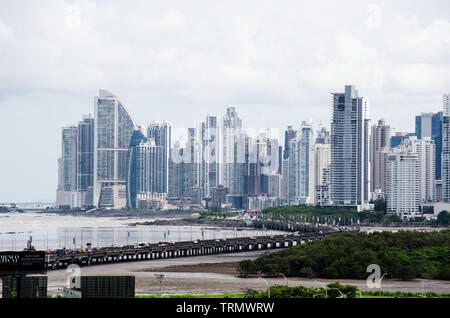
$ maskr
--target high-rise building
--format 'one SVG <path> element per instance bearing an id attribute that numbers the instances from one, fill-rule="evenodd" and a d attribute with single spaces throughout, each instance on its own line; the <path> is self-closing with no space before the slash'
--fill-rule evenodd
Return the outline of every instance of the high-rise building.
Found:
<path id="1" fill-rule="evenodd" d="M 310 198 L 310 202 L 316 205 L 321 203 L 316 201 L 318 197 L 316 192 L 323 190 L 322 186 L 327 184 L 324 184 L 324 172 L 329 171 L 330 161 L 330 144 L 319 143 L 312 146 L 312 155 L 310 161 L 310 177 L 311 183 L 310 192 L 311 190 Z"/>
<path id="2" fill-rule="evenodd" d="M 229 188 L 221 185 L 212 188 L 212 198 L 210 207 L 214 208 L 215 207 L 221 207 L 221 205 L 226 203 L 227 202 L 226 198 L 228 193 L 229 193 Z"/>
<path id="3" fill-rule="evenodd" d="M 429 202 L 435 201 L 436 197 L 435 190 L 435 155 L 436 149 L 434 141 L 428 137 L 424 137 L 421 139 L 417 139 L 416 135 L 404 140 L 403 145 L 399 146 L 402 152 L 416 154 L 418 158 L 419 178 L 419 200 L 422 202 Z"/>
<path id="4" fill-rule="evenodd" d="M 189 196 L 188 171 L 188 166 L 185 161 L 185 150 L 177 141 L 172 148 L 171 151 L 169 166 L 169 190 L 168 197 L 174 197 L 181 198 Z"/>
<path id="5" fill-rule="evenodd" d="M 203 174 L 204 178 L 203 185 L 203 192 L 206 197 L 211 197 L 211 188 L 217 186 L 219 181 L 218 148 L 221 146 L 218 144 L 219 136 L 219 129 L 217 120 L 217 116 L 207 116 L 206 120 L 204 124 L 204 128 L 202 141 L 203 151 Z"/>
<path id="6" fill-rule="evenodd" d="M 88 207 L 93 205 L 93 195 L 94 173 L 94 118 L 90 115 L 84 117 L 82 121 L 78 122 L 77 133 L 77 196 L 79 199 L 79 207 Z"/>
<path id="7" fill-rule="evenodd" d="M 100 89 L 99 96 L 95 98 L 94 104 L 95 110 L 94 154 L 94 206 L 101 208 L 125 208 L 127 204 L 126 199 L 126 186 L 128 174 L 128 162 L 129 149 L 131 138 L 134 132 L 137 128 L 124 105 L 119 98 L 106 90 Z"/>
<path id="8" fill-rule="evenodd" d="M 420 139 L 427 137 L 431 138 L 435 143 L 436 147 L 435 168 L 436 166 L 435 176 L 436 180 L 441 180 L 441 169 L 442 161 L 441 157 L 442 153 L 442 132 L 443 112 L 439 112 L 437 113 L 423 113 L 415 118 L 416 122 L 415 134 L 419 140 Z"/>
<path id="9" fill-rule="evenodd" d="M 329 144 L 330 142 L 330 135 L 329 131 L 327 131 L 325 127 L 321 127 L 321 129 L 317 131 L 317 134 L 315 142 L 317 144 Z"/>
<path id="10" fill-rule="evenodd" d="M 289 156 L 290 151 L 289 144 L 290 140 L 296 137 L 297 132 L 292 126 L 288 126 L 286 131 L 285 131 L 284 150 L 283 159 L 287 159 Z"/>
<path id="11" fill-rule="evenodd" d="M 390 126 L 386 125 L 384 119 L 380 119 L 377 124 L 372 126 L 372 129 L 370 139 L 370 168 L 371 172 L 370 185 L 370 191 L 374 192 L 379 188 L 385 194 L 386 166 L 386 156 L 382 154 L 389 151 L 390 141 Z"/>
<path id="12" fill-rule="evenodd" d="M 289 170 L 290 166 L 289 159 L 283 159 L 282 164 L 282 195 L 281 193 L 282 198 L 288 202 L 290 194 L 289 187 L 290 175 Z"/>
<path id="13" fill-rule="evenodd" d="M 67 207 L 71 206 L 71 194 L 76 191 L 77 187 L 77 149 L 78 131 L 77 126 L 68 126 L 62 128 L 61 157 L 58 161 L 59 180 L 58 184 L 56 206 L 59 207 Z"/>
<path id="14" fill-rule="evenodd" d="M 312 150 L 311 148 L 313 144 L 313 136 L 311 124 L 303 121 L 301 129 L 297 133 L 295 138 L 290 140 L 289 145 L 289 199 L 292 204 L 305 204 L 310 203 L 310 186 L 312 185 L 310 181 L 310 161 Z"/>
<path id="15" fill-rule="evenodd" d="M 450 202 L 450 94 L 444 94 L 443 99 L 443 114 L 442 137 L 442 200 L 445 202 Z"/>
<path id="16" fill-rule="evenodd" d="M 161 146 L 156 146 L 154 140 L 146 138 L 140 130 L 136 130 L 133 135 L 130 144 L 129 167 L 127 185 L 127 203 L 128 207 L 135 208 L 137 207 L 136 198 L 140 195 L 145 195 L 148 197 L 159 196 L 166 193 L 163 187 L 163 170 L 162 163 L 163 151 Z"/>
<path id="17" fill-rule="evenodd" d="M 387 208 L 387 212 L 397 214 L 403 219 L 408 219 L 419 216 L 419 205 L 420 201 L 419 196 L 419 184 L 420 176 L 418 154 L 408 153 L 396 152 L 389 155 L 388 173 Z"/>
<path id="18" fill-rule="evenodd" d="M 228 107 L 227 111 L 222 120 L 222 159 L 219 184 L 229 188 L 229 194 L 242 194 L 244 186 L 245 158 L 245 146 L 248 139 L 247 136 L 241 133 L 242 126 L 242 122 L 237 113 L 234 107 Z"/>
<path id="19" fill-rule="evenodd" d="M 394 148 L 400 145 L 404 140 L 409 138 L 411 136 L 416 136 L 415 133 L 400 132 L 396 132 L 394 136 L 391 136 L 390 141 L 390 148 Z"/>
<path id="20" fill-rule="evenodd" d="M 162 147 L 162 189 L 165 191 L 162 193 L 168 193 L 169 181 L 169 165 L 171 145 L 171 125 L 167 122 L 163 122 L 161 123 L 157 122 L 153 122 L 149 124 L 147 131 L 147 137 L 154 140 L 156 146 Z"/>
<path id="21" fill-rule="evenodd" d="M 333 93 L 333 103 L 331 129 L 331 196 L 333 204 L 338 205 L 349 205 L 353 206 L 357 205 L 366 206 L 369 199 L 369 131 L 370 120 L 369 117 L 369 99 L 358 96 L 358 92 L 354 86 L 345 86 L 345 93 Z"/>

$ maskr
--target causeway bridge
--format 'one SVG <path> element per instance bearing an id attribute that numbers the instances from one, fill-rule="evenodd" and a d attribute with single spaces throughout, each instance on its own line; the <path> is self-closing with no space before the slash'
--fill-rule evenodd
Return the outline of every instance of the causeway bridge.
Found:
<path id="1" fill-rule="evenodd" d="M 339 229 L 329 227 L 325 228 L 310 227 L 301 232 L 288 233 L 280 235 L 248 237 L 208 240 L 183 241 L 170 243 L 166 242 L 151 244 L 139 244 L 145 246 L 132 246 L 112 247 L 94 248 L 85 252 L 77 251 L 71 251 L 66 254 L 59 255 L 54 252 L 46 255 L 46 260 L 47 270 L 58 269 L 64 268 L 72 264 L 76 264 L 80 266 L 86 266 L 122 262 L 140 261 L 169 258 L 231 253 L 250 251 L 278 249 L 290 247 L 317 239 L 321 239 L 329 235 L 339 232 Z"/>

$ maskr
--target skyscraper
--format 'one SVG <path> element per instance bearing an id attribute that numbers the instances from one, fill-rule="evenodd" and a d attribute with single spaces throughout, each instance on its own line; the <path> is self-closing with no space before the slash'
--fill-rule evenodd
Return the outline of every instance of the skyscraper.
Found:
<path id="1" fill-rule="evenodd" d="M 403 145 L 399 146 L 400 150 L 405 153 L 416 154 L 418 160 L 419 178 L 418 182 L 419 186 L 419 199 L 421 202 L 434 201 L 436 197 L 435 190 L 435 157 L 436 147 L 434 141 L 427 137 L 423 137 L 422 139 L 418 139 L 415 135 L 404 141 Z"/>
<path id="2" fill-rule="evenodd" d="M 290 140 L 296 137 L 296 134 L 297 132 L 292 126 L 288 126 L 286 131 L 285 131 L 284 150 L 283 159 L 287 159 L 289 156 L 289 144 Z"/>
<path id="3" fill-rule="evenodd" d="M 435 176 L 436 180 L 441 180 L 441 169 L 442 161 L 441 157 L 442 151 L 442 132 L 443 112 L 439 112 L 437 113 L 422 113 L 418 116 L 416 116 L 415 129 L 415 133 L 418 139 L 421 139 L 425 137 L 430 137 L 435 143 L 436 147 L 435 168 L 436 166 Z"/>
<path id="4" fill-rule="evenodd" d="M 370 121 L 369 116 L 369 99 L 358 96 L 358 92 L 354 86 L 345 86 L 345 93 L 333 93 L 333 97 L 331 131 L 331 197 L 333 204 L 340 205 L 367 205 L 369 197 L 369 125 Z"/>
<path id="5" fill-rule="evenodd" d="M 78 131 L 77 126 L 68 126 L 62 128 L 61 151 L 61 157 L 58 161 L 59 179 L 57 191 L 56 207 L 66 207 L 71 205 L 71 193 L 76 191 L 77 185 L 77 139 Z"/>
<path id="6" fill-rule="evenodd" d="M 374 193 L 376 189 L 381 189 L 381 192 L 385 193 L 386 189 L 385 188 L 386 173 L 385 158 L 382 154 L 383 150 L 389 149 L 390 141 L 390 126 L 386 125 L 384 119 L 380 119 L 377 124 L 372 126 L 372 129 L 370 139 L 370 168 L 371 172 L 370 185 L 370 191 Z"/>
<path id="7" fill-rule="evenodd" d="M 313 137 L 311 124 L 303 121 L 301 129 L 297 133 L 295 138 L 290 140 L 289 145 L 289 198 L 292 204 L 305 204 L 310 202 L 310 186 L 313 184 L 310 184 L 310 159 L 312 151 Z"/>
<path id="8" fill-rule="evenodd" d="M 114 95 L 106 90 L 100 89 L 99 96 L 95 98 L 94 106 L 95 110 L 94 159 L 94 206 L 101 208 L 122 208 L 126 207 L 126 186 L 128 174 L 128 163 L 129 148 L 132 135 L 137 128 L 128 112 L 122 102 Z"/>
<path id="9" fill-rule="evenodd" d="M 219 134 L 217 118 L 216 116 L 207 116 L 206 120 L 204 124 L 203 141 L 202 145 L 203 147 L 203 176 L 204 174 L 203 192 L 206 197 L 211 197 L 211 188 L 217 186 L 219 181 L 218 154 L 218 142 Z"/>
<path id="10" fill-rule="evenodd" d="M 409 219 L 419 215 L 419 180 L 420 178 L 418 154 L 397 152 L 389 155 L 388 174 L 387 201 L 387 211 L 398 215 L 403 219 Z"/>
<path id="11" fill-rule="evenodd" d="M 450 94 L 445 94 L 443 97 L 443 114 L 442 137 L 442 200 L 445 202 L 450 202 Z"/>
<path id="12" fill-rule="evenodd" d="M 133 135 L 130 145 L 129 168 L 127 186 L 127 204 L 129 207 L 136 208 L 136 196 L 142 194 L 151 195 L 165 193 L 163 187 L 162 178 L 163 180 L 162 158 L 163 154 L 162 147 L 156 145 L 153 139 L 147 139 L 140 130 L 136 130 Z"/>
<path id="13" fill-rule="evenodd" d="M 318 143 L 311 147 L 312 151 L 311 153 L 312 155 L 310 161 L 310 176 L 311 180 L 310 195 L 310 202 L 314 204 L 320 204 L 317 199 L 317 191 L 321 191 L 322 187 L 326 185 L 324 175 L 329 168 L 330 162 L 330 145 L 326 144 Z"/>
<path id="14" fill-rule="evenodd" d="M 245 155 L 245 143 L 246 137 L 241 134 L 242 122 L 237 113 L 234 107 L 228 107 L 225 115 L 222 120 L 222 151 L 221 177 L 219 183 L 229 188 L 229 194 L 242 194 L 243 188 L 243 179 L 245 163 L 244 153 Z"/>
<path id="15" fill-rule="evenodd" d="M 79 198 L 79 207 L 85 207 L 92 206 L 93 202 L 94 167 L 94 118 L 89 115 L 84 117 L 82 121 L 78 122 L 77 133 L 77 195 Z"/>
<path id="16" fill-rule="evenodd" d="M 166 194 L 168 193 L 169 181 L 169 164 L 171 144 L 171 125 L 167 122 L 161 122 L 163 123 L 156 122 L 152 122 L 149 126 L 147 130 L 147 137 L 154 140 L 156 146 L 162 147 L 162 188 Z"/>

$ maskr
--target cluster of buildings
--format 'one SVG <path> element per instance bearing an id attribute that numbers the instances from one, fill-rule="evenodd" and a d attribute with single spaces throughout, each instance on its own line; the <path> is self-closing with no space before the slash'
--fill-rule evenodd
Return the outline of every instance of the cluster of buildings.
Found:
<path id="1" fill-rule="evenodd" d="M 283 146 L 270 128 L 251 136 L 244 128 L 235 108 L 229 106 L 223 116 L 208 116 L 187 130 L 186 143 L 172 143 L 172 128 L 169 123 L 152 122 L 145 128 L 137 125 L 119 98 L 106 90 L 101 90 L 94 102 L 94 116 L 86 116 L 76 125 L 62 128 L 62 155 L 58 161 L 59 179 L 57 193 L 57 206 L 66 208 L 135 209 L 200 209 L 217 207 L 244 210 L 261 210 L 268 207 L 287 205 L 349 206 L 362 210 L 370 210 L 374 207 L 370 202 L 381 199 L 386 200 L 388 212 L 397 214 L 405 220 L 419 216 L 433 217 L 450 203 L 450 151 L 449 94 L 444 95 L 443 111 L 436 113 L 422 113 L 416 117 L 415 133 L 397 133 L 392 137 L 390 126 L 382 119 L 371 125 L 369 110 L 369 99 L 360 96 L 354 86 L 345 86 L 345 92 L 332 93 L 331 131 L 321 127 L 315 131 L 311 122 L 305 120 L 298 127 L 288 126 L 285 132 Z"/>

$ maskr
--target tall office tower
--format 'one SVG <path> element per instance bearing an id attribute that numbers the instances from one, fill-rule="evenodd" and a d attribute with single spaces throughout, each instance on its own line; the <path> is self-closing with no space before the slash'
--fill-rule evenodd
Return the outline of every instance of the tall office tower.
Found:
<path id="1" fill-rule="evenodd" d="M 287 187 L 287 192 L 288 190 L 287 196 L 289 205 L 294 204 L 298 204 L 298 198 L 300 190 L 299 191 L 300 180 L 299 182 L 300 168 L 300 144 L 298 139 L 294 138 L 289 141 L 289 154 L 286 160 L 289 165 L 287 169 L 288 174 Z"/>
<path id="2" fill-rule="evenodd" d="M 441 157 L 442 153 L 442 132 L 443 116 L 443 112 L 439 112 L 437 113 L 423 113 L 415 118 L 415 134 L 419 140 L 425 137 L 429 137 L 435 142 L 436 148 L 435 166 L 436 168 L 435 176 L 436 180 L 441 180 L 441 169 L 442 161 Z"/>
<path id="3" fill-rule="evenodd" d="M 289 180 L 290 182 L 289 175 L 290 177 L 289 168 L 290 166 L 289 159 L 283 159 L 282 162 L 282 193 L 281 195 L 283 199 L 284 200 L 288 201 L 289 199 L 290 192 L 289 191 Z"/>
<path id="4" fill-rule="evenodd" d="M 398 215 L 403 219 L 409 219 L 419 215 L 419 205 L 420 201 L 419 196 L 419 181 L 420 177 L 419 172 L 419 162 L 417 154 L 410 154 L 398 152 L 389 155 L 388 162 L 388 179 L 387 202 L 387 211 Z"/>
<path id="5" fill-rule="evenodd" d="M 62 148 L 61 157 L 58 161 L 59 177 L 59 185 L 58 183 L 56 206 L 59 207 L 66 206 L 71 206 L 71 192 L 76 191 L 77 185 L 77 126 L 68 126 L 62 128 Z"/>
<path id="6" fill-rule="evenodd" d="M 95 113 L 94 154 L 94 206 L 101 208 L 112 208 L 117 209 L 126 207 L 126 186 L 128 174 L 128 155 L 131 138 L 134 132 L 137 128 L 128 112 L 122 102 L 114 95 L 106 90 L 100 89 L 99 96 L 95 98 Z"/>
<path id="7" fill-rule="evenodd" d="M 184 150 L 184 159 L 187 170 L 188 187 L 189 191 L 193 187 L 200 187 L 202 180 L 202 151 L 201 132 L 201 128 L 198 124 L 196 128 L 188 128 L 188 138 Z M 190 191 L 187 196 L 191 196 Z"/>
<path id="8" fill-rule="evenodd" d="M 169 183 L 169 197 L 179 197 L 179 198 L 188 196 L 188 171 L 187 166 L 184 159 L 185 155 L 185 149 L 180 146 L 179 142 L 176 142 L 171 151 L 169 166 L 169 176 L 170 174 Z"/>
<path id="9" fill-rule="evenodd" d="M 310 189 L 311 192 L 310 197 L 310 202 L 313 204 L 320 204 L 320 202 L 317 202 L 317 191 L 321 189 L 320 187 L 324 185 L 324 171 L 329 170 L 330 162 L 330 144 L 319 143 L 312 146 L 311 156 L 310 163 L 310 180 L 311 184 Z"/>
<path id="10" fill-rule="evenodd" d="M 165 121 L 161 123 L 157 122 L 153 122 L 149 124 L 147 131 L 147 137 L 154 140 L 156 146 L 162 147 L 163 154 L 162 159 L 162 172 L 163 176 L 162 180 L 163 184 L 162 186 L 164 191 L 163 193 L 168 193 L 169 173 L 169 164 L 171 145 L 171 127 L 169 123 Z"/>
<path id="11" fill-rule="evenodd" d="M 274 175 L 268 175 L 267 178 L 267 192 L 263 192 L 266 194 L 271 197 L 281 197 L 282 191 L 282 180 L 281 175 L 277 174 L 272 174 Z"/>
<path id="12" fill-rule="evenodd" d="M 265 138 L 257 137 L 253 140 L 250 140 L 249 147 L 249 158 L 248 163 L 246 167 L 245 180 L 245 188 L 244 193 L 249 196 L 257 196 L 261 194 L 261 179 L 262 171 L 263 164 L 267 155 L 267 144 Z"/>
<path id="13" fill-rule="evenodd" d="M 443 114 L 442 137 L 442 200 L 445 202 L 450 202 L 450 94 L 445 94 L 443 97 Z"/>
<path id="14" fill-rule="evenodd" d="M 289 153 L 290 149 L 289 148 L 289 144 L 290 140 L 296 137 L 297 132 L 292 126 L 288 126 L 286 131 L 285 131 L 284 150 L 283 159 L 287 159 L 289 157 Z"/>
<path id="15" fill-rule="evenodd" d="M 421 202 L 435 201 L 436 197 L 435 188 L 435 157 L 436 147 L 434 141 L 427 137 L 423 137 L 421 140 L 414 136 L 404 141 L 403 145 L 398 147 L 404 152 L 409 153 L 416 154 L 418 158 L 419 176 L 419 198 Z"/>
<path id="16" fill-rule="evenodd" d="M 165 192 L 163 188 L 163 180 L 162 158 L 163 154 L 162 147 L 156 145 L 153 139 L 147 139 L 140 130 L 136 130 L 133 134 L 130 144 L 129 159 L 129 165 L 127 185 L 127 207 L 136 208 L 136 199 L 138 195 L 146 194 L 147 195 L 161 194 Z"/>
<path id="17" fill-rule="evenodd" d="M 386 172 L 385 159 L 386 157 L 381 154 L 384 149 L 384 152 L 389 151 L 390 141 L 390 126 L 386 125 L 384 119 L 380 119 L 377 124 L 372 126 L 370 140 L 370 168 L 371 172 L 370 179 L 370 191 L 374 193 L 376 189 L 381 189 L 381 192 L 385 193 L 385 186 Z"/>
<path id="18" fill-rule="evenodd" d="M 317 131 L 317 134 L 315 142 L 317 144 L 330 144 L 330 135 L 329 131 L 327 131 L 325 127 L 321 127 L 321 129 Z"/>
<path id="19" fill-rule="evenodd" d="M 366 206 L 369 199 L 369 128 L 370 123 L 369 114 L 369 99 L 358 96 L 358 92 L 354 86 L 345 86 L 345 93 L 333 93 L 333 103 L 331 129 L 331 198 L 334 205 L 359 205 Z"/>
<path id="20" fill-rule="evenodd" d="M 203 188 L 203 192 L 206 197 L 211 197 L 211 188 L 217 186 L 219 181 L 218 155 L 219 141 L 219 129 L 217 120 L 217 116 L 207 116 L 206 120 L 204 124 L 203 141 L 203 173 L 204 177 Z"/>
<path id="21" fill-rule="evenodd" d="M 93 195 L 94 171 L 94 118 L 89 115 L 84 117 L 82 121 L 78 122 L 77 147 L 77 194 L 79 202 L 78 206 L 83 208 L 88 207 L 93 205 Z"/>
<path id="22" fill-rule="evenodd" d="M 278 147 L 278 172 L 276 172 L 280 175 L 282 175 L 282 169 L 283 153 L 283 148 L 280 144 Z"/>
<path id="23" fill-rule="evenodd" d="M 229 107 L 222 120 L 222 162 L 221 164 L 222 168 L 220 169 L 221 175 L 219 182 L 222 185 L 229 188 L 229 194 L 242 194 L 242 190 L 241 182 L 243 178 L 242 169 L 241 165 L 245 165 L 245 158 L 243 158 L 245 151 L 245 143 L 246 137 L 241 135 L 242 123 L 234 107 Z"/>
<path id="24" fill-rule="evenodd" d="M 312 128 L 311 123 L 306 122 L 302 122 L 301 133 L 301 145 L 300 149 L 301 153 L 300 174 L 300 197 L 304 203 L 311 203 L 312 196 L 311 198 L 312 191 L 311 187 L 312 185 L 310 177 L 310 169 L 312 153 L 312 146 L 314 142 Z"/>
<path id="25" fill-rule="evenodd" d="M 311 125 L 310 123 L 303 122 L 301 128 L 298 132 L 296 137 L 289 142 L 289 183 L 290 199 L 293 204 L 305 204 L 310 203 L 311 198 L 310 197 L 310 167 L 311 147 L 313 143 L 313 137 Z"/>

